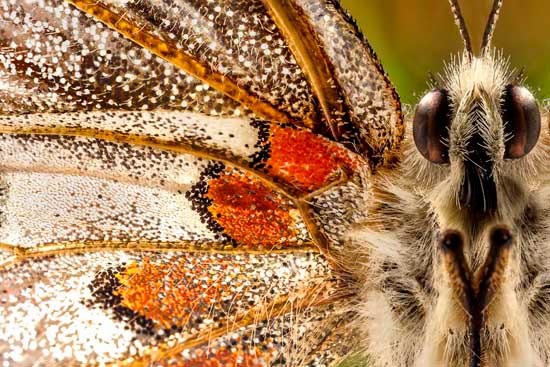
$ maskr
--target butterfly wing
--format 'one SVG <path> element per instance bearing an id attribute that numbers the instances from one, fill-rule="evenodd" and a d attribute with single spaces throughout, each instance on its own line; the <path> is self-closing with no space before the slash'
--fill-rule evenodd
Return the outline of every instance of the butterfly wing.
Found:
<path id="1" fill-rule="evenodd" d="M 356 175 L 390 161 L 401 135 L 399 101 L 371 50 L 337 5 L 293 2 L 287 9 L 276 2 L 171 2 L 74 2 L 77 8 L 59 0 L 10 2 L 1 0 L 3 22 L 0 31 L 0 124 L 1 200 L 0 255 L 2 318 L 0 352 L 7 363 L 40 364 L 112 363 L 135 365 L 154 363 L 165 365 L 328 365 L 346 355 L 353 344 L 345 323 L 352 316 L 340 310 L 349 295 L 333 262 L 347 227 L 361 214 L 357 198 L 362 190 Z M 343 45 L 354 51 L 348 54 L 337 51 Z"/>
<path id="2" fill-rule="evenodd" d="M 354 24 L 335 2 L 265 0 L 253 2 L 234 1 L 214 2 L 149 1 L 91 0 L 71 0 L 73 4 L 158 55 L 252 109 L 257 115 L 273 121 L 294 122 L 311 128 L 316 132 L 332 137 L 365 156 L 375 165 L 391 160 L 402 136 L 402 118 L 399 99 L 375 55 Z"/>
<path id="3" fill-rule="evenodd" d="M 302 361 L 311 355 L 317 342 L 321 346 L 333 326 L 342 322 L 343 314 L 331 315 L 331 311 L 342 296 L 336 275 L 311 238 L 299 207 L 281 187 L 285 187 L 228 162 L 210 160 L 192 152 L 185 153 L 79 136 L 47 136 L 9 133 L 2 136 L 2 202 L 3 224 L 0 234 L 2 260 L 0 270 L 3 325 L 0 329 L 2 356 L 9 363 L 63 364 L 116 362 L 121 364 L 178 363 L 188 366 L 241 361 L 263 365 L 282 360 Z M 9 120 L 15 125 L 19 118 L 13 117 Z"/>

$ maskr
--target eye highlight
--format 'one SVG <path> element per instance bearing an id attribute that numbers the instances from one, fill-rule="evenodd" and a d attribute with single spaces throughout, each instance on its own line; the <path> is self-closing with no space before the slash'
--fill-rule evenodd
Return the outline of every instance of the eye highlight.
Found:
<path id="1" fill-rule="evenodd" d="M 426 94 L 419 103 L 416 109 L 413 124 L 413 136 L 415 144 L 419 152 L 428 160 L 433 163 L 440 164 L 449 163 L 448 147 L 445 141 L 448 141 L 450 121 L 450 102 L 448 94 L 445 89 L 434 89 Z"/>
<path id="2" fill-rule="evenodd" d="M 501 108 L 505 134 L 505 149 L 504 158 L 511 159 L 517 159 L 523 157 L 533 149 L 537 142 L 540 134 L 541 124 L 541 117 L 537 102 L 534 97 L 527 88 L 520 86 L 512 85 L 508 85 L 503 94 L 503 102 Z"/>

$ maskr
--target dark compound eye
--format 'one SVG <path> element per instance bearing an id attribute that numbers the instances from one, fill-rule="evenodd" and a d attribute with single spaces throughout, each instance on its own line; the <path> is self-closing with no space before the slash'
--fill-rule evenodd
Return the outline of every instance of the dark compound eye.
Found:
<path id="1" fill-rule="evenodd" d="M 425 95 L 419 103 L 416 109 L 413 124 L 413 136 L 416 147 L 425 158 L 431 162 L 439 164 L 449 163 L 448 148 L 448 137 L 451 118 L 450 113 L 450 102 L 447 91 L 443 89 L 434 89 Z"/>
<path id="2" fill-rule="evenodd" d="M 541 117 L 537 103 L 533 95 L 524 87 L 512 85 L 508 85 L 503 95 L 502 114 L 502 118 L 504 123 L 505 139 L 505 151 L 504 158 L 513 159 L 521 158 L 527 154 L 533 149 L 537 142 L 539 137 L 541 126 Z"/>

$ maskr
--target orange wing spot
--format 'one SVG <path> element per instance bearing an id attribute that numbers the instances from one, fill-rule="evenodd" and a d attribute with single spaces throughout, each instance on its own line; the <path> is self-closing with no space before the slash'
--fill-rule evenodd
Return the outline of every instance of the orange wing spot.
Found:
<path id="1" fill-rule="evenodd" d="M 348 174 L 352 173 L 360 167 L 359 159 L 353 157 L 347 149 L 323 138 L 309 131 L 295 128 L 272 125 L 270 140 L 271 150 L 269 159 L 266 163 L 270 174 L 303 190 L 309 192 L 314 191 L 329 183 L 339 170 L 343 170 Z"/>
<path id="2" fill-rule="evenodd" d="M 230 349 L 223 347 L 215 351 L 204 351 L 200 350 L 194 353 L 195 355 L 190 359 L 169 363 L 163 363 L 164 366 L 175 367 L 256 367 L 269 365 L 272 355 L 269 350 L 267 351 L 261 351 L 261 349 L 257 347 L 250 351 L 244 350 L 240 344 Z"/>
<path id="3" fill-rule="evenodd" d="M 152 263 L 149 258 L 144 258 L 143 262 L 129 264 L 124 271 L 116 276 L 121 285 L 114 293 L 122 297 L 122 305 L 143 316 L 158 323 L 163 328 L 167 329 L 173 326 L 180 327 L 184 326 L 195 318 L 199 318 L 219 307 L 222 300 L 230 300 L 234 302 L 240 298 L 240 294 L 233 291 L 245 283 L 244 277 L 233 277 L 232 282 L 232 287 L 227 287 L 224 283 L 225 274 L 230 264 L 225 262 L 215 262 L 216 272 L 212 271 L 213 267 L 211 259 L 190 259 L 182 260 L 172 263 Z"/>
<path id="4" fill-rule="evenodd" d="M 293 228 L 295 223 L 291 215 L 292 208 L 274 191 L 257 181 L 243 175 L 225 173 L 219 177 L 208 182 L 209 188 L 206 197 L 212 200 L 212 204 L 208 209 L 216 221 L 224 228 L 224 232 L 240 244 L 247 246 L 260 246 L 269 247 L 294 242 L 290 240 L 296 237 L 296 232 Z"/>

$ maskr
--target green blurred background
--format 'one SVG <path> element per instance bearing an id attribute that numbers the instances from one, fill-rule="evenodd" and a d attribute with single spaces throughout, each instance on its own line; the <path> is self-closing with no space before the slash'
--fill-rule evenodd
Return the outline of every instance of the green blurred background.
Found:
<path id="1" fill-rule="evenodd" d="M 415 104 L 428 86 L 426 82 L 430 73 L 437 74 L 443 70 L 444 62 L 449 60 L 451 55 L 461 52 L 463 47 L 447 0 L 341 0 L 342 5 L 351 12 L 379 57 L 404 103 Z M 550 0 L 504 0 L 504 4 L 494 38 L 493 45 L 502 50 L 505 56 L 509 57 L 512 66 L 517 69 L 524 69 L 528 84 L 539 100 L 550 98 Z M 472 37 L 472 41 L 477 50 L 479 45 L 492 0 L 460 0 L 464 15 Z M 353 356 L 339 366 L 341 367 L 366 366 L 366 361 Z"/>
<path id="2" fill-rule="evenodd" d="M 444 0 L 341 0 L 342 5 L 350 11 L 381 60 L 384 67 L 405 103 L 415 103 L 427 87 L 426 80 L 430 72 L 435 74 L 441 72 L 445 61 L 449 60 L 450 56 L 462 50 L 462 45 L 457 28 L 454 24 L 448 1 Z M 528 84 L 539 99 L 550 98 L 550 0 L 505 0 L 493 42 L 494 46 L 503 50 L 505 56 L 509 56 L 512 66 L 518 69 L 525 68 Z M 492 0 L 460 0 L 475 48 L 479 47 L 487 16 L 492 4 Z"/>

